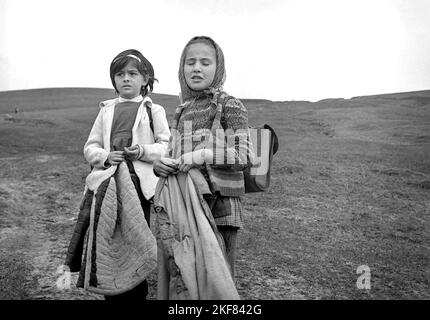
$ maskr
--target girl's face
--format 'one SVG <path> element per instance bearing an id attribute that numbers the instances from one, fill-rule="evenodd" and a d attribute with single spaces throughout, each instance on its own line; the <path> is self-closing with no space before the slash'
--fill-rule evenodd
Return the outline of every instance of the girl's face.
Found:
<path id="1" fill-rule="evenodd" d="M 146 85 L 148 81 L 138 70 L 134 63 L 131 60 L 126 66 L 114 75 L 115 84 L 120 96 L 126 99 L 131 99 L 136 97 L 140 94 L 142 86 Z"/>
<path id="2" fill-rule="evenodd" d="M 200 91 L 205 89 L 209 87 L 212 83 L 214 79 L 216 68 L 216 53 L 214 48 L 204 43 L 195 43 L 188 46 L 187 53 L 185 58 L 184 71 L 185 79 L 188 86 L 193 90 Z"/>

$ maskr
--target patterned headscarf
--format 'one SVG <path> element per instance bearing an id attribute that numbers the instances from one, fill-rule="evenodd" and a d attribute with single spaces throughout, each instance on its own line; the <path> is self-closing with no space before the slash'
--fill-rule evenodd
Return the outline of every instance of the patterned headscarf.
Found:
<path id="1" fill-rule="evenodd" d="M 217 91 L 221 91 L 226 78 L 226 75 L 224 59 L 224 55 L 221 49 L 215 41 L 209 37 L 205 36 L 196 36 L 191 39 L 187 44 L 183 50 L 180 61 L 180 65 L 178 75 L 181 88 L 181 104 L 193 98 L 209 97 Z M 190 88 L 187 84 L 185 78 L 184 69 L 185 61 L 189 45 L 196 43 L 203 43 L 209 45 L 215 49 L 216 57 L 216 69 L 214 79 L 211 85 L 208 89 L 201 91 L 196 91 Z"/>

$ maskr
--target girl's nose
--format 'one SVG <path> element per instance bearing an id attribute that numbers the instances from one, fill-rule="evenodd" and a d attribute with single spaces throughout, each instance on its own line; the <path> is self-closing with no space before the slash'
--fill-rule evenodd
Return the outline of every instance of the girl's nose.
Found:
<path id="1" fill-rule="evenodd" d="M 201 65 L 199 63 L 195 63 L 194 66 L 194 71 L 201 71 Z"/>

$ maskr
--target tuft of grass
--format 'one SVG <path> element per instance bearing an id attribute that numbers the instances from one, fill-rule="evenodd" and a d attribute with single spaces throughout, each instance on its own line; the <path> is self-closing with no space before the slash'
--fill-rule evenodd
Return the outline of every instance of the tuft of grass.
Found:
<path id="1" fill-rule="evenodd" d="M 0 300 L 22 300 L 31 298 L 30 290 L 33 285 L 34 280 L 31 274 L 32 268 L 30 264 L 26 262 L 24 257 L 17 253 L 10 253 L 2 252 L 0 260 Z"/>

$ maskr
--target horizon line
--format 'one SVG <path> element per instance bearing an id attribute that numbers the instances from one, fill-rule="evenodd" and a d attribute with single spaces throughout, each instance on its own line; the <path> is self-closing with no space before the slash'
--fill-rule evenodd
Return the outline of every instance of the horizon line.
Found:
<path id="1" fill-rule="evenodd" d="M 279 100 L 273 100 L 266 98 L 236 98 L 242 100 L 260 100 L 272 102 L 276 103 L 277 102 L 311 102 L 313 103 L 322 102 L 326 100 L 349 100 L 357 98 L 371 97 L 376 96 L 382 96 L 400 94 L 405 94 L 425 92 L 429 92 L 430 88 L 428 89 L 424 89 L 409 91 L 389 92 L 369 94 L 363 95 L 344 97 L 330 97 L 319 99 L 314 101 L 301 99 Z M 40 87 L 34 88 L 18 89 L 0 90 L 0 94 L 3 93 L 7 93 L 23 91 L 48 90 L 59 89 L 80 89 L 97 90 L 101 90 L 112 91 L 115 95 L 114 88 L 94 87 L 66 87 L 62 86 L 60 87 Z M 149 94 L 161 95 L 175 97 L 180 97 L 178 95 L 167 93 L 150 92 Z"/>

